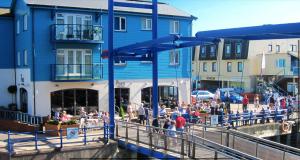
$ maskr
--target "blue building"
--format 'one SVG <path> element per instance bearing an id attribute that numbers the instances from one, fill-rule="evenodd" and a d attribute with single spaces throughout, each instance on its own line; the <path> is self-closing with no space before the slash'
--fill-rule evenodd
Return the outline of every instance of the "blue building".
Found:
<path id="1" fill-rule="evenodd" d="M 8 4 L 2 3 L 3 13 L 0 17 L 0 43 L 1 54 L 4 59 L 0 59 L 0 74 L 7 76 L 0 85 L 1 92 L 5 93 L 0 105 L 6 106 L 11 100 L 11 95 L 6 91 L 8 86 L 17 85 L 16 101 L 18 109 L 29 114 L 45 116 L 56 110 L 65 110 L 70 114 L 76 115 L 82 106 L 89 112 L 95 110 L 108 110 L 108 104 L 108 60 L 101 57 L 101 52 L 107 49 L 108 31 L 107 0 L 38 0 L 7 0 Z M 191 48 L 159 53 L 159 95 L 161 103 L 169 104 L 172 100 L 189 102 L 191 67 Z M 151 62 L 135 62 L 115 61 L 115 100 L 117 106 L 131 102 L 135 107 L 143 101 L 151 105 L 152 67 Z M 151 12 L 147 10 L 122 7 L 117 7 L 114 20 L 115 48 L 130 44 L 151 39 L 151 31 L 152 27 Z M 158 38 L 172 34 L 179 34 L 186 36 L 192 36 L 192 22 L 196 18 L 189 14 L 164 3 L 159 3 Z M 129 2 L 140 3 L 150 3 L 145 1 L 136 0 Z"/>

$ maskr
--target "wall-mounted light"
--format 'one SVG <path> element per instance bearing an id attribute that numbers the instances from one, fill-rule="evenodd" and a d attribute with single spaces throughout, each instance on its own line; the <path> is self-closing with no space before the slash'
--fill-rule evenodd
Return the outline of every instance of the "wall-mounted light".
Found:
<path id="1" fill-rule="evenodd" d="M 59 84 L 55 84 L 55 87 L 59 87 Z"/>
<path id="2" fill-rule="evenodd" d="M 94 86 L 94 83 L 91 83 L 91 86 Z"/>

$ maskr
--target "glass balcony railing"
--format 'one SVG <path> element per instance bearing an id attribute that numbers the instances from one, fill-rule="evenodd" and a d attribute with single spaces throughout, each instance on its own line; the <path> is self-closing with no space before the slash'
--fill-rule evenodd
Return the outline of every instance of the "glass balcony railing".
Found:
<path id="1" fill-rule="evenodd" d="M 103 38 L 102 40 L 103 33 L 102 35 L 102 28 L 101 26 L 93 25 L 88 25 L 70 24 L 56 24 L 51 27 L 53 27 L 52 30 L 53 31 L 52 35 L 52 39 L 55 41 L 68 41 L 87 42 L 91 42 L 98 43 L 102 42 Z"/>
<path id="2" fill-rule="evenodd" d="M 103 78 L 103 64 L 98 64 L 100 63 L 96 64 L 54 64 L 50 67 L 52 67 L 52 80 L 55 81 L 75 81 L 94 80 L 99 80 Z"/>

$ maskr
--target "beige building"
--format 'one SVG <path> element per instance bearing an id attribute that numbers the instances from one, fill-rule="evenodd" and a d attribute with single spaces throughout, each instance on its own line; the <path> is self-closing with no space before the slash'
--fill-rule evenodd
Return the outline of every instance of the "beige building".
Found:
<path id="1" fill-rule="evenodd" d="M 295 86 L 299 85 L 299 83 L 295 83 L 299 80 L 299 51 L 300 39 L 284 39 L 252 40 L 248 41 L 244 40 L 221 39 L 221 41 L 217 44 L 204 45 L 195 47 L 194 50 L 192 66 L 193 68 L 192 72 L 194 80 L 194 84 L 193 88 L 197 88 L 213 90 L 217 88 L 226 88 L 228 87 L 243 88 L 245 92 L 256 92 L 258 80 L 261 77 L 267 82 L 277 86 L 275 87 L 282 92 L 288 92 L 292 95 L 295 91 Z M 263 60 L 263 52 L 265 56 L 265 67 L 262 67 Z"/>

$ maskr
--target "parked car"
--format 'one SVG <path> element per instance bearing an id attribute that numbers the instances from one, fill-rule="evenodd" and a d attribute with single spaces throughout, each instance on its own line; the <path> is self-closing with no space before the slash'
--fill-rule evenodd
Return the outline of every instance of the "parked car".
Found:
<path id="1" fill-rule="evenodd" d="M 235 92 L 231 91 L 229 91 L 230 95 L 230 102 L 233 103 L 241 103 L 243 99 L 243 97 L 239 94 Z M 222 102 L 226 101 L 225 93 L 227 92 L 223 92 L 221 91 L 220 93 L 221 101 L 224 101 Z"/>
<path id="2" fill-rule="evenodd" d="M 208 100 L 213 99 L 214 96 L 215 95 L 207 90 L 197 90 L 192 92 L 192 97 L 196 98 L 198 100 Z"/>

